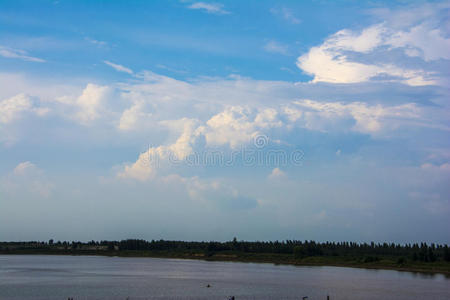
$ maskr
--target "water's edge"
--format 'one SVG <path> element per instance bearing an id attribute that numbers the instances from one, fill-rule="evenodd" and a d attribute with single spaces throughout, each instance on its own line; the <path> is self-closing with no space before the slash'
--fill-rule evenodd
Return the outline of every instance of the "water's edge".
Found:
<path id="1" fill-rule="evenodd" d="M 244 257 L 215 256 L 205 257 L 185 254 L 181 255 L 160 255 L 153 253 L 132 253 L 110 252 L 106 253 L 93 251 L 77 252 L 72 253 L 62 252 L 50 252 L 46 251 L 38 252 L 20 252 L 16 251 L 7 253 L 0 251 L 0 255 L 37 255 L 60 256 L 87 256 L 110 257 L 140 258 L 178 259 L 223 262 L 255 263 L 262 264 L 281 265 L 305 267 L 336 267 L 362 269 L 375 270 L 390 270 L 402 272 L 429 274 L 441 274 L 450 278 L 450 271 L 448 270 L 425 269 L 416 267 L 404 266 L 389 266 L 373 263 L 369 265 L 365 264 L 344 263 L 340 262 L 333 263 L 317 261 L 312 262 L 286 261 L 276 260 L 258 259 L 258 257 Z"/>

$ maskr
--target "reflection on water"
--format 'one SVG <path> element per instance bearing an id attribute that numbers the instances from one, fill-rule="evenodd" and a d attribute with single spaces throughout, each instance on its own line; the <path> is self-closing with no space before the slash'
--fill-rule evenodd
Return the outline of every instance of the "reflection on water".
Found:
<path id="1" fill-rule="evenodd" d="M 300 267 L 263 264 L 220 262 L 210 262 L 189 260 L 141 258 L 96 257 L 88 256 L 16 256 L 0 255 L 0 299 L 66 299 L 72 296 L 74 300 L 83 299 L 188 299 L 228 299 L 232 294 L 236 300 L 245 299 L 265 300 L 270 299 L 301 299 L 304 295 L 311 299 L 326 299 L 327 295 L 332 299 L 450 299 L 450 279 L 440 275 L 405 272 L 329 267 Z"/>

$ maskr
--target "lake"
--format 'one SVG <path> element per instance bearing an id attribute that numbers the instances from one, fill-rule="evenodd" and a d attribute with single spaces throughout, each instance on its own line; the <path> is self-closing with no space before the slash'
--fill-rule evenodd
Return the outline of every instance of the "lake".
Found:
<path id="1" fill-rule="evenodd" d="M 72 296 L 74 300 L 83 299 L 168 299 L 227 299 L 232 295 L 237 299 L 301 299 L 306 295 L 310 299 L 325 299 L 329 294 L 331 300 L 340 299 L 446 299 L 450 299 L 450 279 L 442 275 L 432 275 L 386 270 L 376 270 L 334 267 L 303 267 L 266 264 L 226 262 L 210 262 L 198 260 L 80 256 L 13 255 L 0 255 L 0 299 L 66 299 Z"/>

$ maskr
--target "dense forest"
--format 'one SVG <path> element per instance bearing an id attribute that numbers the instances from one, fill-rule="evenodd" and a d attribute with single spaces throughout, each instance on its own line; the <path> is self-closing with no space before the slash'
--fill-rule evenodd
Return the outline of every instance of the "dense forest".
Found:
<path id="1" fill-rule="evenodd" d="M 395 259 L 398 264 L 404 264 L 408 261 L 416 262 L 435 262 L 439 261 L 450 262 L 450 250 L 448 245 L 442 245 L 422 243 L 418 244 L 370 243 L 342 242 L 324 242 L 289 240 L 283 241 L 238 241 L 235 237 L 232 241 L 222 242 L 195 242 L 156 240 L 148 241 L 136 239 L 130 239 L 119 241 L 99 241 L 81 242 L 77 241 L 67 242 L 49 240 L 48 242 L 0 242 L 0 253 L 22 253 L 41 252 L 82 254 L 84 252 L 100 254 L 113 254 L 140 252 L 144 255 L 149 253 L 160 254 L 172 254 L 176 256 L 183 254 L 190 256 L 213 257 L 219 254 L 227 255 L 231 258 L 240 254 L 247 257 L 251 254 L 271 254 L 295 260 L 301 260 L 308 257 L 345 257 L 358 258 L 361 263 L 375 262 L 387 257 Z"/>

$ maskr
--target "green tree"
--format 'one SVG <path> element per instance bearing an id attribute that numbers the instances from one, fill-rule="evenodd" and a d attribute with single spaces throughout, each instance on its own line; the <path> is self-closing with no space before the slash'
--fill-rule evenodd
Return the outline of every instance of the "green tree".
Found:
<path id="1" fill-rule="evenodd" d="M 297 245 L 299 246 L 295 246 L 293 250 L 294 257 L 297 259 L 301 259 L 305 257 L 306 256 L 306 252 L 303 246 Z"/>

